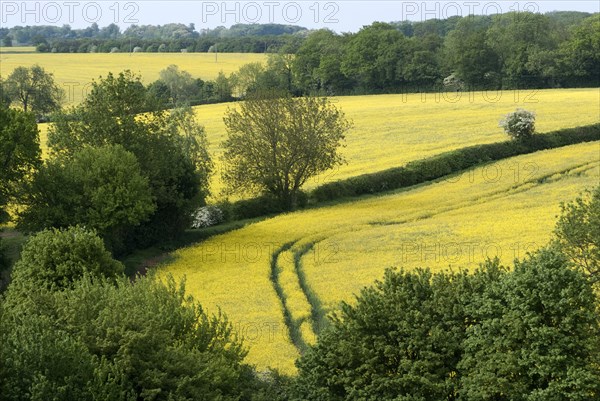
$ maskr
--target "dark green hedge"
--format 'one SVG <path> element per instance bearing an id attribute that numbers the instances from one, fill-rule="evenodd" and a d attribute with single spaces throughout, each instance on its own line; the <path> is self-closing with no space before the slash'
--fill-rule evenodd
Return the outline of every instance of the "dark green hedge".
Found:
<path id="1" fill-rule="evenodd" d="M 406 166 L 393 168 L 374 173 L 361 175 L 323 185 L 313 190 L 310 194 L 311 202 L 316 203 L 344 198 L 377 193 L 406 187 L 437 179 L 487 162 L 494 161 L 547 149 L 551 149 L 586 142 L 600 140 L 600 124 L 559 130 L 547 134 L 535 135 L 526 141 L 508 141 L 467 147 L 437 155 L 429 158 L 408 163 Z"/>
<path id="2" fill-rule="evenodd" d="M 277 214 L 285 212 L 279 200 L 268 194 L 253 198 L 240 200 L 232 203 L 226 202 L 217 205 L 224 213 L 224 217 L 226 221 L 235 221 Z M 302 191 L 298 195 L 298 207 L 302 208 L 306 207 L 308 200 L 308 195 Z"/>
<path id="3" fill-rule="evenodd" d="M 538 134 L 525 141 L 516 141 L 512 140 L 489 144 L 470 146 L 409 163 L 405 166 L 393 168 L 374 173 L 361 175 L 321 185 L 307 194 L 301 193 L 298 206 L 302 208 L 309 204 L 316 204 L 327 201 L 378 193 L 412 186 L 443 177 L 488 162 L 500 160 L 516 156 L 580 143 L 600 140 L 600 124 L 559 130 L 545 134 Z M 219 205 L 223 210 L 228 221 L 232 221 L 271 215 L 284 212 L 278 201 L 269 195 Z"/>

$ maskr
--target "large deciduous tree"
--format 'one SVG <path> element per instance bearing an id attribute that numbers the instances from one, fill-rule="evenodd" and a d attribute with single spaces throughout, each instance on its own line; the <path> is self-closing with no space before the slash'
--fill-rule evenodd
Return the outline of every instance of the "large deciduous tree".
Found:
<path id="1" fill-rule="evenodd" d="M 41 151 L 39 143 L 39 135 L 37 125 L 33 115 L 22 111 L 5 107 L 0 104 L 0 223 L 6 222 L 9 217 L 5 210 L 6 205 L 20 198 L 22 184 L 30 179 L 32 175 L 41 165 Z"/>
<path id="2" fill-rule="evenodd" d="M 278 95 L 271 93 L 260 93 L 241 104 L 239 110 L 229 108 L 224 118 L 229 136 L 223 144 L 224 180 L 233 191 L 242 192 L 260 191 L 275 196 L 287 210 L 296 208 L 298 193 L 307 180 L 342 163 L 343 159 L 339 151 L 347 132 L 352 126 L 341 111 L 325 98 L 304 97 L 295 99 L 288 95 Z"/>
<path id="3" fill-rule="evenodd" d="M 174 112 L 161 110 L 160 102 L 147 91 L 140 78 L 129 71 L 125 71 L 116 76 L 110 74 L 105 78 L 93 83 L 90 93 L 81 105 L 70 111 L 68 115 L 60 116 L 49 130 L 49 144 L 53 154 L 66 154 L 69 158 L 79 149 L 90 146 L 119 145 L 135 155 L 141 168 L 142 173 L 148 180 L 157 207 L 149 220 L 140 225 L 135 236 L 139 245 L 144 246 L 176 236 L 189 226 L 191 209 L 203 204 L 207 195 L 212 164 L 206 148 L 206 139 L 204 130 L 196 121 L 190 109 Z"/>
<path id="4" fill-rule="evenodd" d="M 48 227 L 63 228 L 77 224 L 81 224 L 98 232 L 114 253 L 120 253 L 128 248 L 126 242 L 135 227 L 146 220 L 155 210 L 155 205 L 147 178 L 143 176 L 137 158 L 118 144 L 95 148 L 85 148 L 77 152 L 70 159 L 63 155 L 49 160 L 40 170 L 28 188 L 28 203 L 26 209 L 19 215 L 19 227 L 28 231 L 37 231 Z"/>
<path id="5" fill-rule="evenodd" d="M 53 74 L 45 71 L 46 70 L 37 64 L 29 68 L 21 66 L 16 68 L 7 78 L 5 82 L 6 91 L 12 102 L 20 104 L 24 111 L 31 111 L 39 116 L 60 110 L 65 95 L 64 90 L 57 85 L 53 78 Z"/>

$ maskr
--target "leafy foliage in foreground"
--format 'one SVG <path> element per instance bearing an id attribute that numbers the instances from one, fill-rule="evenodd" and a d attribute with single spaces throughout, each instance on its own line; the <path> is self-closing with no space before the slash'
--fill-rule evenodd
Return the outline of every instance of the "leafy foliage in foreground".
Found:
<path id="1" fill-rule="evenodd" d="M 585 271 L 593 282 L 600 283 L 600 185 L 593 190 L 586 192 L 572 202 L 561 205 L 561 214 L 557 223 L 555 231 L 558 245 L 574 264 Z"/>
<path id="2" fill-rule="evenodd" d="M 29 205 L 19 217 L 19 227 L 34 232 L 48 227 L 63 228 L 74 225 L 81 224 L 91 229 L 95 229 L 115 254 L 123 253 L 127 238 L 133 232 L 133 228 L 146 220 L 154 211 L 156 206 L 152 197 L 147 177 L 143 176 L 136 157 L 119 145 L 96 148 L 85 148 L 77 152 L 70 158 L 63 156 L 51 159 L 42 167 L 27 190 Z"/>
<path id="3" fill-rule="evenodd" d="M 135 156 L 144 176 L 148 181 L 155 204 L 154 212 L 136 229 L 133 235 L 137 246 L 144 246 L 180 235 L 189 225 L 191 212 L 195 206 L 202 205 L 208 193 L 208 180 L 212 167 L 206 148 L 206 138 L 203 128 L 196 123 L 190 109 L 172 112 L 162 111 L 160 102 L 147 91 L 140 78 L 129 71 L 125 71 L 116 76 L 110 74 L 105 78 L 93 83 L 90 93 L 81 105 L 71 110 L 69 114 L 61 115 L 49 133 L 49 144 L 54 154 L 71 157 L 83 147 L 101 147 L 107 145 L 120 145 Z"/>
<path id="4" fill-rule="evenodd" d="M 69 288 L 78 280 L 87 275 L 99 278 L 115 278 L 123 273 L 123 265 L 112 258 L 111 254 L 106 250 L 103 241 L 92 231 L 77 226 L 62 230 L 52 229 L 41 231 L 29 238 L 22 251 L 20 260 L 16 262 L 12 274 L 12 282 L 9 292 L 18 291 L 22 293 L 33 292 L 41 289 L 58 290 Z"/>
<path id="5" fill-rule="evenodd" d="M 463 357 L 458 366 L 462 373 L 461 397 L 466 400 L 512 400 L 519 401 L 534 400 L 557 401 L 566 399 L 589 400 L 596 399 L 600 394 L 600 332 L 599 317 L 596 310 L 597 302 L 591 284 L 582 273 L 572 270 L 566 258 L 559 251 L 543 250 L 521 262 L 516 263 L 512 272 L 485 287 L 481 293 L 474 297 L 469 309 L 472 324 L 468 325 Z"/>
<path id="6" fill-rule="evenodd" d="M 517 264 L 511 273 L 496 262 L 487 262 L 474 274 L 432 274 L 428 269 L 409 272 L 387 271 L 384 280 L 361 292 L 355 305 L 343 304 L 340 315 L 335 317 L 330 328 L 315 347 L 299 361 L 298 400 L 361 400 L 384 399 L 407 400 L 559 400 L 568 399 L 591 400 L 599 395 L 600 329 L 595 296 L 590 283 L 582 273 L 571 270 L 565 257 L 555 250 L 545 249 Z"/>
<path id="7" fill-rule="evenodd" d="M 177 286 L 172 279 L 164 284 L 149 278 L 138 279 L 134 284 L 125 278 L 118 279 L 116 283 L 86 275 L 83 279 L 74 283 L 72 289 L 52 292 L 41 288 L 35 293 L 8 290 L 8 297 L 0 309 L 0 392 L 5 400 L 58 399 L 63 400 L 100 399 L 121 400 L 248 400 L 254 378 L 249 367 L 241 363 L 245 355 L 244 349 L 232 333 L 231 326 L 223 316 L 208 316 L 196 302 L 184 295 L 184 285 Z"/>

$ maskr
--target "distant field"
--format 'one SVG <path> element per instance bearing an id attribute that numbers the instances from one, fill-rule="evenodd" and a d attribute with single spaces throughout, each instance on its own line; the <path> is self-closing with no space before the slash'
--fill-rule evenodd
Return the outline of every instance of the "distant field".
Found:
<path id="1" fill-rule="evenodd" d="M 170 65 L 175 64 L 183 70 L 187 71 L 194 77 L 206 80 L 213 79 L 222 71 L 227 74 L 237 71 L 241 65 L 253 62 L 266 62 L 267 54 L 255 54 L 219 53 L 215 58 L 215 54 L 201 53 L 92 53 L 57 54 L 45 53 L 21 53 L 14 50 L 28 48 L 5 48 L 10 49 L 11 53 L 0 53 L 1 76 L 6 77 L 18 66 L 29 66 L 38 64 L 54 74 L 56 81 L 66 90 L 68 99 L 67 105 L 77 104 L 81 101 L 87 92 L 91 81 L 101 76 L 106 76 L 109 72 L 118 73 L 124 70 L 129 69 L 136 73 L 140 73 L 144 82 L 148 84 L 158 79 L 158 73 Z"/>
<path id="2" fill-rule="evenodd" d="M 308 189 L 324 183 L 402 165 L 408 162 L 466 146 L 501 141 L 508 138 L 497 124 L 501 117 L 519 107 L 534 111 L 537 115 L 537 131 L 544 132 L 600 122 L 600 88 L 527 91 L 505 91 L 497 94 L 481 92 L 465 93 L 455 102 L 438 94 L 383 95 L 342 97 L 332 99 L 356 125 L 347 135 L 346 146 L 342 151 L 348 163 L 313 179 L 307 185 Z M 222 152 L 220 144 L 226 137 L 226 129 L 222 119 L 227 107 L 236 107 L 235 103 L 199 106 L 195 108 L 198 121 L 205 126 L 211 153 L 215 157 L 217 172 L 212 179 L 212 192 L 215 199 L 219 198 L 219 193 L 223 186 L 219 178 L 219 158 Z M 40 124 L 42 144 L 45 144 L 47 124 Z M 492 102 L 493 96 L 497 96 L 497 101 Z"/>
<path id="3" fill-rule="evenodd" d="M 0 47 L 0 53 L 6 53 L 4 54 L 13 53 L 33 53 L 37 52 L 35 47 L 26 46 L 20 47 L 16 46 L 14 47 Z"/>
<path id="4" fill-rule="evenodd" d="M 282 304 L 270 279 L 274 268 L 279 274 L 277 282 L 286 300 L 286 308 L 304 343 L 311 343 L 320 326 L 312 317 L 331 310 L 342 300 L 352 301 L 352 294 L 381 277 L 385 268 L 393 266 L 411 269 L 418 266 L 429 266 L 437 270 L 447 268 L 473 268 L 487 257 L 498 257 L 507 264 L 549 241 L 561 201 L 571 200 L 584 188 L 598 185 L 600 177 L 600 142 L 594 142 L 520 156 L 471 170 L 460 175 L 390 195 L 280 216 L 208 240 L 202 244 L 175 252 L 174 261 L 161 270 L 161 274 L 172 273 L 176 278 L 187 277 L 187 289 L 212 312 L 222 307 L 250 347 L 248 360 L 262 369 L 271 366 L 288 373 L 294 373 L 293 361 L 300 354 L 292 342 L 285 323 Z"/>
<path id="5" fill-rule="evenodd" d="M 342 151 L 349 163 L 312 180 L 307 185 L 307 189 L 324 183 L 402 165 L 411 161 L 470 145 L 501 141 L 508 138 L 497 124 L 502 116 L 520 107 L 537 112 L 537 131 L 542 132 L 600 122 L 600 89 L 585 89 L 510 91 L 488 93 L 482 92 L 464 93 L 455 101 L 449 95 L 431 94 L 388 95 L 343 97 L 333 99 L 343 110 L 348 118 L 354 120 L 355 128 L 347 134 L 347 146 Z M 222 152 L 218 145 L 226 138 L 226 130 L 222 118 L 227 107 L 235 107 L 235 104 L 202 105 L 196 108 L 198 119 L 206 127 L 211 151 L 217 159 Z M 212 182 L 213 194 L 218 195 L 222 186 L 217 173 Z"/>

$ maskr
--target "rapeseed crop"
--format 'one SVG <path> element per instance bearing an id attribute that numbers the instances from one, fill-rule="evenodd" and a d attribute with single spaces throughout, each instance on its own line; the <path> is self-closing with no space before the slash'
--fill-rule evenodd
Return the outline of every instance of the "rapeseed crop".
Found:
<path id="1" fill-rule="evenodd" d="M 436 269 L 471 269 L 487 258 L 497 257 L 507 264 L 544 245 L 550 239 L 560 202 L 570 200 L 584 188 L 597 185 L 600 177 L 600 142 L 593 142 L 524 155 L 479 167 L 445 179 L 383 196 L 368 198 L 333 206 L 282 215 L 246 227 L 174 253 L 174 261 L 163 268 L 159 274 L 171 273 L 177 278 L 187 277 L 188 290 L 210 310 L 222 309 L 230 318 L 250 349 L 248 360 L 260 368 L 275 367 L 287 373 L 295 373 L 293 362 L 301 350 L 292 342 L 284 316 L 286 312 L 271 280 L 272 256 L 277 253 L 281 270 L 277 281 L 286 299 L 286 307 L 293 320 L 301 322 L 299 330 L 303 341 L 309 344 L 313 341 L 315 308 L 322 308 L 326 312 L 334 310 L 340 301 L 352 302 L 353 294 L 382 276 L 385 268 L 393 266 L 410 269 L 424 265 Z M 294 269 L 295 255 L 301 255 L 302 281 Z M 309 314 L 307 290 L 319 299 L 311 301 Z"/>

